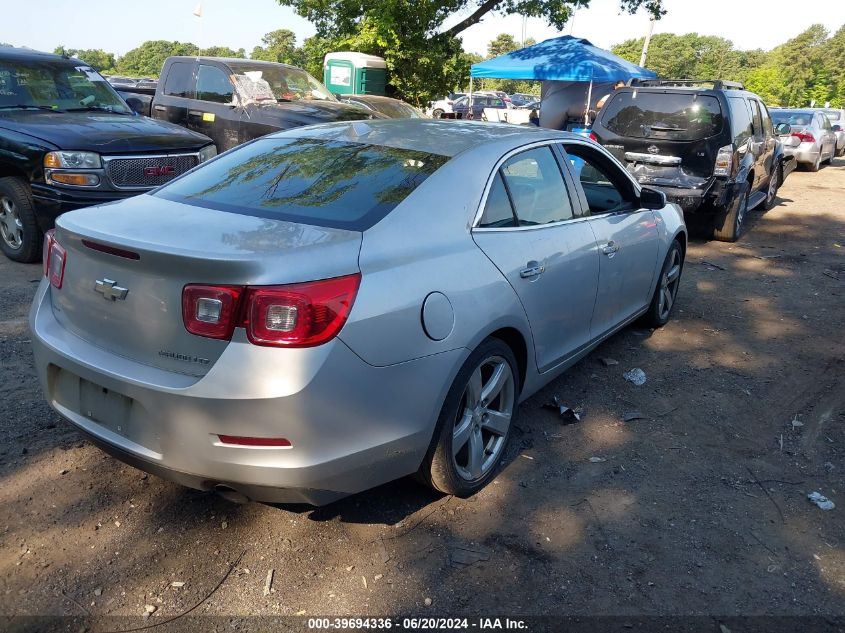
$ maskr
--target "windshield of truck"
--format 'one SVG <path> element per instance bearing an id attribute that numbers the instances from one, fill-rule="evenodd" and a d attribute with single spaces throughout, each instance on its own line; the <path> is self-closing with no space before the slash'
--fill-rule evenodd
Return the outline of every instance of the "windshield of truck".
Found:
<path id="1" fill-rule="evenodd" d="M 51 60 L 47 61 L 13 60 L 0 60 L 0 110 L 27 109 L 39 109 L 61 111 L 99 110 L 121 114 L 131 114 L 131 110 L 97 71 L 81 62 L 70 60 L 66 62 Z"/>
<path id="2" fill-rule="evenodd" d="M 719 134 L 723 127 L 723 115 L 719 102 L 715 97 L 693 93 L 647 92 L 636 90 L 626 90 L 613 95 L 610 101 L 602 111 L 601 122 L 608 130 L 622 137 L 648 138 L 683 141 L 698 140 Z"/>
<path id="3" fill-rule="evenodd" d="M 304 100 L 314 100 L 337 101 L 331 92 L 322 84 L 304 70 L 279 64 L 265 64 L 228 62 L 233 73 L 232 77 L 238 87 L 240 94 L 250 100 L 263 101 L 268 100 L 286 102 Z"/>

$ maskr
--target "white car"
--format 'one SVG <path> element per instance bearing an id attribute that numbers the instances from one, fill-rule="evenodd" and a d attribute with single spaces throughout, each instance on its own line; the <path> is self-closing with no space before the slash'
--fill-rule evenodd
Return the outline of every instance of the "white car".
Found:
<path id="1" fill-rule="evenodd" d="M 453 113 L 453 106 L 456 101 L 465 95 L 465 93 L 451 93 L 442 99 L 432 102 L 428 112 L 427 113 L 433 118 L 441 118 L 444 113 Z"/>

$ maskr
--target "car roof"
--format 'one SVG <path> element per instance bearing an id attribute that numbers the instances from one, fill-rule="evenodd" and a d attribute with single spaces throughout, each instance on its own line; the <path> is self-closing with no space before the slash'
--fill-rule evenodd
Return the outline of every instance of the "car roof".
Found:
<path id="1" fill-rule="evenodd" d="M 83 65 L 88 65 L 84 62 L 74 57 L 64 56 L 25 48 L 11 47 L 0 47 L 0 58 L 30 61 L 55 61 L 74 62 Z"/>
<path id="2" fill-rule="evenodd" d="M 489 144 L 499 144 L 499 149 L 506 151 L 531 142 L 549 139 L 583 139 L 580 135 L 530 126 L 521 126 L 497 123 L 472 122 L 423 119 L 381 119 L 373 120 L 331 123 L 297 128 L 272 134 L 265 138 L 314 138 L 361 143 L 405 149 L 452 157 L 465 151 Z"/>

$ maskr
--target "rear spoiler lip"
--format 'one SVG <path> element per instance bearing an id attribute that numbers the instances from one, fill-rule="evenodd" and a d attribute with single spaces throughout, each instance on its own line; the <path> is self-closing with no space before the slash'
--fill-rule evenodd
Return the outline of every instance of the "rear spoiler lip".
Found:
<path id="1" fill-rule="evenodd" d="M 625 160 L 632 162 L 637 162 L 667 166 L 676 166 L 681 164 L 682 160 L 680 157 L 641 153 L 635 152 L 625 152 L 624 156 Z"/>

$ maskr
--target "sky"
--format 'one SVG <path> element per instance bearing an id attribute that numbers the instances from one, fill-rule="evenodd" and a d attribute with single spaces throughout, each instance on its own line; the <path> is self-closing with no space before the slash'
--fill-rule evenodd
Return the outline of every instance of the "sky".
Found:
<path id="1" fill-rule="evenodd" d="M 73 2 L 65 0 L 40 0 L 35 4 L 13 0 L 0 0 L 3 17 L 0 27 L 0 41 L 50 52 L 59 45 L 77 49 L 99 48 L 122 55 L 145 40 L 158 39 L 188 41 L 204 46 L 218 45 L 246 49 L 248 54 L 266 32 L 285 27 L 297 34 L 299 42 L 314 34 L 314 26 L 274 0 L 202 0 L 203 18 L 193 16 L 199 0 L 145 0 L 141 2 L 123 2 L 112 0 L 88 0 Z M 844 0 L 800 0 L 801 11 L 795 11 L 796 0 L 663 0 L 668 12 L 655 26 L 654 32 L 689 33 L 721 36 L 733 41 L 736 48 L 768 50 L 800 33 L 815 22 L 822 22 L 832 33 L 844 23 L 843 13 L 834 9 Z M 539 41 L 562 34 L 571 34 L 588 39 L 595 45 L 607 48 L 626 39 L 644 36 L 648 28 L 648 17 L 643 10 L 632 16 L 620 11 L 618 0 L 592 0 L 589 7 L 578 11 L 563 32 L 559 33 L 539 19 L 528 19 L 525 25 L 525 35 Z M 488 15 L 481 23 L 466 30 L 462 36 L 466 50 L 484 54 L 488 42 L 500 33 L 510 33 L 520 42 L 523 35 L 523 19 L 517 16 Z"/>

